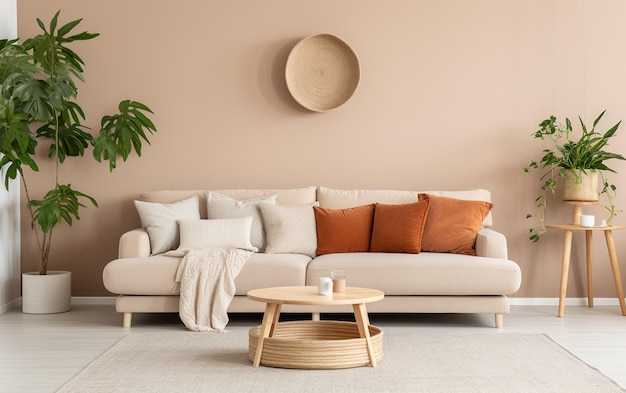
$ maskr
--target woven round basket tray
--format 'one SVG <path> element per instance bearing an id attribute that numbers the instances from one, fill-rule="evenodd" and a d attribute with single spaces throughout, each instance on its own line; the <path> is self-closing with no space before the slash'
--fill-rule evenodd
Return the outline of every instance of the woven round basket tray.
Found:
<path id="1" fill-rule="evenodd" d="M 335 369 L 365 366 L 370 364 L 367 350 L 366 339 L 360 338 L 356 323 L 352 322 L 324 321 L 298 321 L 278 323 L 273 337 L 265 338 L 263 346 L 263 351 L 261 357 L 261 365 L 273 367 L 307 369 Z M 378 327 L 370 325 L 369 330 L 376 360 L 380 362 L 383 358 L 383 331 Z M 249 360 L 253 361 L 255 354 L 261 326 L 257 326 L 249 330 Z"/>
<path id="2" fill-rule="evenodd" d="M 357 87 L 360 79 L 360 67 L 358 58 L 350 46 L 338 37 L 330 34 L 317 34 L 305 38 L 295 45 L 288 57 L 285 73 L 288 90 L 296 101 L 304 107 L 314 112 L 324 112 L 332 110 L 340 106 L 350 99 Z"/>

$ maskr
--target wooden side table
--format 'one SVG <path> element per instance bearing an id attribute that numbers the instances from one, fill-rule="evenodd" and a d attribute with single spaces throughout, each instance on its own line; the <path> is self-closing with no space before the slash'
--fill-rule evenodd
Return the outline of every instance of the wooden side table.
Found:
<path id="1" fill-rule="evenodd" d="M 564 201 L 564 203 L 573 205 L 574 209 L 574 216 L 572 224 L 558 225 L 546 225 L 547 228 L 559 229 L 564 231 L 564 241 L 562 262 L 558 316 L 563 318 L 571 253 L 572 235 L 574 231 L 585 231 L 586 239 L 586 257 L 588 308 L 593 308 L 593 273 L 592 268 L 593 264 L 592 251 L 592 235 L 594 231 L 603 231 L 605 236 L 609 256 L 620 305 L 623 316 L 626 316 L 626 306 L 615 246 L 612 231 L 617 230 L 625 229 L 625 226 L 606 226 L 582 227 L 580 224 L 580 217 L 582 213 L 582 207 L 588 205 L 594 205 L 599 202 L 590 202 Z"/>

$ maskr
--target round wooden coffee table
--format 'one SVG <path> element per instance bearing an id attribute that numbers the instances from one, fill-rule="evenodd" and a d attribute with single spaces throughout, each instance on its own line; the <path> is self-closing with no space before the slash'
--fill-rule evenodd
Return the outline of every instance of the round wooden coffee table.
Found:
<path id="1" fill-rule="evenodd" d="M 291 287 L 274 287 L 251 290 L 247 293 L 247 297 L 253 300 L 267 303 L 265 309 L 262 323 L 257 333 L 258 337 L 254 351 L 253 367 L 258 367 L 261 363 L 261 359 L 266 339 L 273 338 L 276 332 L 282 304 L 307 305 L 352 305 L 355 317 L 355 322 L 359 338 L 364 340 L 366 345 L 368 362 L 372 367 L 376 367 L 377 359 L 374 349 L 370 332 L 371 327 L 365 304 L 382 300 L 385 296 L 382 291 L 374 289 L 354 287 L 347 287 L 345 292 L 339 293 L 334 293 L 330 296 L 318 295 L 316 286 L 293 286 Z M 309 327 L 315 330 L 324 327 L 323 321 L 307 321 L 312 323 Z M 295 338 L 291 344 L 297 346 L 299 342 L 312 341 L 305 338 Z M 382 357 L 382 340 L 380 340 L 379 352 Z M 378 338 L 382 338 L 382 330 L 376 328 L 380 333 Z M 344 338 L 336 337 L 331 339 L 335 341 Z"/>

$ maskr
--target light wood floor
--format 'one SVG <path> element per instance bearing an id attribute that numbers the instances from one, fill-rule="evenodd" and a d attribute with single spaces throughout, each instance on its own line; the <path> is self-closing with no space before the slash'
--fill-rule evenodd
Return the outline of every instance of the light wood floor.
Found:
<path id="1" fill-rule="evenodd" d="M 133 317 L 133 329 L 122 329 L 122 315 L 115 313 L 113 305 L 76 305 L 67 313 L 48 315 L 26 315 L 16 309 L 0 315 L 0 392 L 53 392 L 121 338 L 129 333 L 140 334 L 151 331 L 185 329 L 176 314 L 138 314 Z M 504 329 L 494 329 L 493 315 L 435 315 L 431 314 L 399 315 L 371 315 L 371 323 L 383 328 L 387 334 L 401 331 L 504 334 L 515 333 L 545 333 L 572 353 L 610 377 L 622 386 L 626 388 L 626 317 L 621 317 L 618 306 L 603 306 L 592 309 L 578 306 L 566 307 L 564 318 L 556 318 L 557 307 L 547 306 L 512 306 L 512 312 L 504 317 Z M 246 329 L 261 322 L 261 314 L 232 315 L 228 329 Z M 321 319 L 332 319 L 332 315 L 323 314 Z"/>

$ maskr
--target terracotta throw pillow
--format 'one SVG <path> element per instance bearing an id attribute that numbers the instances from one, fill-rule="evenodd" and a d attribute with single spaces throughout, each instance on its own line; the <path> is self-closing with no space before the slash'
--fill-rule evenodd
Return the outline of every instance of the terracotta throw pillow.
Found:
<path id="1" fill-rule="evenodd" d="M 372 252 L 407 253 L 418 254 L 421 249 L 422 237 L 428 211 L 429 207 L 429 200 L 425 200 L 414 203 L 406 204 L 377 204 L 375 208 L 373 229 L 370 250 Z"/>
<path id="2" fill-rule="evenodd" d="M 375 204 L 371 204 L 347 209 L 330 209 L 313 206 L 316 222 L 317 244 L 316 256 L 333 253 L 358 252 L 365 252 L 369 251 L 374 214 Z"/>
<path id="3" fill-rule="evenodd" d="M 430 205 L 422 239 L 421 251 L 442 252 L 470 255 L 476 255 L 474 247 L 477 233 L 481 227 L 483 221 L 493 206 L 490 202 L 463 200 L 427 194 L 418 194 L 418 200 L 430 200 Z"/>

